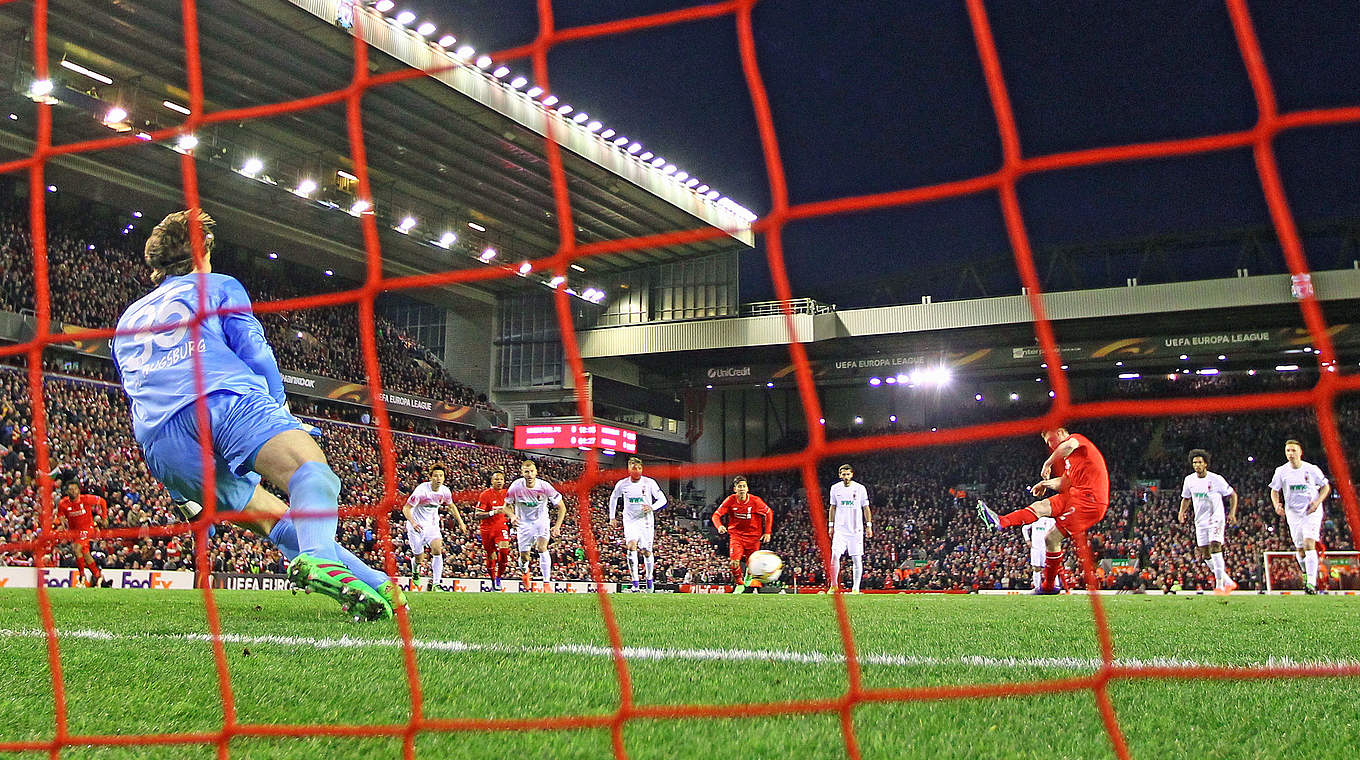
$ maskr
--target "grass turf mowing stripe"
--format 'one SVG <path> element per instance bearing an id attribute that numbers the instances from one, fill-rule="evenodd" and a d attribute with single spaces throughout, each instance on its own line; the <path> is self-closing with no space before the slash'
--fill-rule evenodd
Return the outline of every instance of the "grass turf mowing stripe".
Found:
<path id="1" fill-rule="evenodd" d="M 845 664 L 846 656 L 835 653 L 756 649 L 716 649 L 637 647 L 625 646 L 622 653 L 630 660 L 747 661 L 819 665 Z M 1061 657 L 1039 657 L 1035 658 L 972 656 L 945 657 L 864 653 L 858 657 L 862 664 L 903 667 L 961 666 L 1009 669 L 1031 668 L 1077 670 L 1091 670 L 1103 667 L 1099 658 Z M 1171 669 L 1212 668 L 1248 669 L 1256 668 L 1360 668 L 1360 659 L 1270 657 L 1265 660 L 1217 663 L 1177 658 L 1116 658 L 1113 665 L 1123 668 L 1167 668 Z M 414 649 L 428 651 L 572 655 L 594 657 L 612 657 L 612 649 L 598 645 L 564 644 L 553 646 L 524 646 L 445 640 L 414 639 L 412 643 Z M 400 648 L 403 642 L 396 638 L 359 638 L 346 636 L 327 638 L 269 635 L 256 636 L 226 633 L 221 636 L 222 643 L 250 645 L 273 645 L 322 649 L 339 648 Z M 212 642 L 213 636 L 201 633 L 157 634 L 151 633 L 125 634 L 96 629 L 57 631 L 59 638 L 103 641 L 144 640 L 195 642 Z M 0 629 L 0 638 L 47 638 L 43 629 Z"/>

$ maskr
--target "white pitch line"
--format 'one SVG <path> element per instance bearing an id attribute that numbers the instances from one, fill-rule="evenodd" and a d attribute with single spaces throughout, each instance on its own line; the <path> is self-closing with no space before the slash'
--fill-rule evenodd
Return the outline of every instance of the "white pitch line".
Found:
<path id="1" fill-rule="evenodd" d="M 748 661 L 819 665 L 840 665 L 846 662 L 845 654 L 757 649 L 681 649 L 625 646 L 622 651 L 626 659 L 652 661 Z M 1030 658 L 975 656 L 939 657 L 918 655 L 860 654 L 860 664 L 895 667 L 925 667 L 962 666 L 1005 669 L 1041 669 L 1096 670 L 1103 664 L 1099 658 L 1053 657 Z M 424 651 L 567 655 L 608 658 L 614 656 L 611 648 L 597 645 L 569 644 L 533 646 L 441 640 L 413 639 L 412 648 Z M 1353 659 L 1272 657 L 1261 661 L 1214 663 L 1186 659 L 1157 657 L 1149 659 L 1117 658 L 1115 664 L 1134 668 L 1155 667 L 1197 668 L 1202 667 L 1255 668 L 1265 667 L 1360 667 L 1360 660 Z M 346 648 L 400 648 L 403 642 L 396 638 L 362 638 L 346 636 L 326 638 L 265 635 L 247 635 L 227 633 L 219 637 L 223 643 L 253 646 L 269 645 L 323 649 Z M 128 634 L 96 629 L 58 630 L 58 638 L 103 641 L 151 641 L 212 642 L 213 636 L 205 633 L 185 633 L 171 634 L 137 633 Z M 0 638 L 46 639 L 46 633 L 40 629 L 0 629 Z"/>

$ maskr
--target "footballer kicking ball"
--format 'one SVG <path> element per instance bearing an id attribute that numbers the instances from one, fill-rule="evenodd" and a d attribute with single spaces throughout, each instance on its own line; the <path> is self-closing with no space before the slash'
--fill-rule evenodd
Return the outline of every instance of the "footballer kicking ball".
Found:
<path id="1" fill-rule="evenodd" d="M 764 582 L 776 581 L 780 576 L 783 566 L 782 559 L 773 552 L 766 550 L 760 550 L 751 554 L 748 560 L 748 573 L 754 578 Z"/>

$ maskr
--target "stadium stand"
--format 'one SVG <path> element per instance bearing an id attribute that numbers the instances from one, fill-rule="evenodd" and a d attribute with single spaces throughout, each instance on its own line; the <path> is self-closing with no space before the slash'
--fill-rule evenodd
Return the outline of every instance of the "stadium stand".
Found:
<path id="1" fill-rule="evenodd" d="M 113 327 L 125 307 L 152 289 L 150 273 L 129 237 L 114 241 L 92 229 L 82 229 L 76 224 L 55 220 L 47 239 L 53 318 L 64 323 L 90 328 Z M 357 310 L 352 306 L 340 306 L 260 314 L 281 369 L 307 372 L 347 382 L 367 383 L 358 342 Z M 376 315 L 378 354 L 385 387 L 466 406 L 491 408 L 484 395 L 448 376 L 432 353 L 386 319 Z M 16 312 L 33 310 L 32 245 L 24 215 L 12 212 L 0 216 L 0 309 Z M 328 285 L 330 290 L 340 289 L 340 282 L 313 282 L 305 290 L 288 267 L 280 262 L 274 275 L 244 264 L 247 254 L 223 245 L 214 254 L 215 267 L 242 280 L 255 301 L 272 301 L 300 296 Z M 314 274 L 309 280 L 322 280 Z"/>
<path id="2" fill-rule="evenodd" d="M 1263 585 L 1262 551 L 1288 551 L 1288 540 L 1270 508 L 1267 484 L 1285 438 L 1301 437 L 1310 456 L 1321 462 L 1311 417 L 1298 411 L 1249 416 L 1164 418 L 1147 421 L 1105 421 L 1076 426 L 1105 450 L 1113 478 L 1111 510 L 1092 536 L 1103 584 L 1109 588 L 1212 589 L 1205 563 L 1194 560 L 1192 527 L 1175 523 L 1180 481 L 1188 471 L 1183 453 L 1204 446 L 1214 453 L 1214 468 L 1241 492 L 1240 523 L 1228 531 L 1227 562 L 1244 590 Z M 944 450 L 907 451 L 852 459 L 858 479 L 869 487 L 878 531 L 866 544 L 865 588 L 956 589 L 1029 589 L 1028 551 L 1016 532 L 990 533 L 976 523 L 973 506 L 978 495 L 1004 506 L 1018 505 L 1043 455 L 1042 444 L 1027 437 Z M 57 477 L 74 477 L 108 500 L 112 527 L 147 527 L 174 522 L 167 493 L 147 472 L 132 434 L 122 391 L 106 381 L 49 373 L 45 386 Z M 383 562 L 373 506 L 382 502 L 382 475 L 371 453 L 378 445 L 375 427 L 325 418 L 344 407 L 312 403 L 305 410 L 325 432 L 324 449 L 343 482 L 342 503 L 367 512 L 342 521 L 342 541 L 370 562 Z M 9 366 L 0 370 L 0 439 L 4 469 L 0 509 L 0 532 L 9 542 L 30 540 L 38 529 L 33 450 L 28 431 L 31 409 L 24 375 Z M 449 467 L 449 485 L 462 507 L 470 506 L 491 470 L 504 469 L 512 478 L 522 457 L 512 451 L 400 430 L 395 433 L 400 498 L 424 479 L 426 467 L 438 461 Z M 728 579 L 724 546 L 706 523 L 707 513 L 688 513 L 680 505 L 658 513 L 657 551 L 661 578 L 721 584 Z M 824 582 L 804 499 L 794 476 L 768 475 L 753 478 L 753 489 L 777 511 L 773 546 L 804 586 Z M 108 568 L 178 569 L 194 567 L 191 536 L 102 541 L 100 558 Z M 209 552 L 215 570 L 236 572 L 279 571 L 283 562 L 277 551 L 243 529 L 221 526 Z M 607 486 L 592 490 L 592 528 L 600 538 L 605 577 L 616 582 L 627 577 L 621 530 L 607 526 Z M 555 578 L 589 580 L 575 508 L 570 502 L 562 539 L 553 545 Z M 445 516 L 446 577 L 479 577 L 482 563 L 476 537 L 459 535 L 451 516 Z M 582 475 L 578 462 L 538 457 L 542 474 L 555 483 L 571 483 Z M 1351 548 L 1339 508 L 1331 508 L 1322 539 L 1332 549 Z M 1360 428 L 1360 400 L 1350 399 L 1341 404 L 1342 429 L 1353 439 Z M 399 508 L 387 512 L 395 549 L 405 571 L 407 553 Z M 1206 393 L 1235 387 L 1239 380 L 1199 380 Z M 823 485 L 833 483 L 835 462 L 826 462 L 820 475 Z M 30 564 L 31 556 L 0 556 L 0 564 Z M 74 562 L 63 546 L 52 562 L 69 567 Z M 1155 382 L 1126 389 L 1134 393 L 1156 393 Z"/>

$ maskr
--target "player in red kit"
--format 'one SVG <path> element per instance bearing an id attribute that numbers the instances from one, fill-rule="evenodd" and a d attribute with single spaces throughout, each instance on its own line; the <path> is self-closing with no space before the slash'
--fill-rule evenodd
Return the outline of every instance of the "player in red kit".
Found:
<path id="1" fill-rule="evenodd" d="M 479 494 L 477 507 L 473 514 L 480 522 L 481 543 L 486 555 L 486 566 L 493 582 L 493 590 L 501 591 L 501 582 L 510 554 L 510 526 L 514 519 L 512 510 L 506 505 L 505 473 L 496 470 L 491 476 L 490 487 Z"/>
<path id="2" fill-rule="evenodd" d="M 737 476 L 733 481 L 733 494 L 728 496 L 712 516 L 712 521 L 719 534 L 729 534 L 729 556 L 732 568 L 734 587 L 733 593 L 743 593 L 750 579 L 744 574 L 742 564 L 759 548 L 761 543 L 770 541 L 773 524 L 773 512 L 761 498 L 750 494 L 748 482 L 744 476 Z M 722 520 L 725 515 L 728 519 L 725 526 Z"/>
<path id="3" fill-rule="evenodd" d="M 57 505 L 58 514 L 65 529 L 79 532 L 80 536 L 73 541 L 73 550 L 80 579 L 83 583 L 87 564 L 90 571 L 90 586 L 98 587 L 102 578 L 101 569 L 90 553 L 90 540 L 87 535 L 98 527 L 107 527 L 107 504 L 103 498 L 90 494 L 82 494 L 79 483 L 74 480 L 68 480 L 64 487 L 64 495 Z"/>
<path id="4" fill-rule="evenodd" d="M 1055 518 L 1057 530 L 1050 530 L 1046 537 L 1047 550 L 1041 586 L 1035 593 L 1055 594 L 1054 581 L 1063 563 L 1062 539 L 1068 537 L 1084 542 L 1086 531 L 1104 517 L 1109 503 L 1109 475 L 1104 457 L 1090 440 L 1079 434 L 1072 434 L 1062 427 L 1042 432 L 1042 437 L 1052 452 L 1041 468 L 1041 480 L 1030 489 L 1033 496 L 1040 497 L 1047 491 L 1057 492 L 1024 508 L 1000 516 L 980 500 L 978 504 L 979 517 L 995 530 L 1032 523 L 1041 517 L 1050 516 Z"/>

